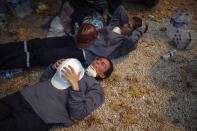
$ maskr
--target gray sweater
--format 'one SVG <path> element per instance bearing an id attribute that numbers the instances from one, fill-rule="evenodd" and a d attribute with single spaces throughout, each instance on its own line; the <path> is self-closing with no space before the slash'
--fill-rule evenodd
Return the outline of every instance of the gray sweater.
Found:
<path id="1" fill-rule="evenodd" d="M 133 50 L 138 42 L 139 38 L 142 36 L 142 32 L 143 32 L 142 28 L 139 28 L 132 32 L 132 34 L 130 37 L 118 34 L 112 31 L 111 30 L 112 27 L 107 27 L 100 31 L 102 31 L 103 32 L 99 34 L 99 38 L 88 48 L 84 49 L 85 53 L 85 58 L 88 64 L 89 64 L 97 57 L 105 57 L 111 59 L 126 55 L 132 50 Z"/>
<path id="2" fill-rule="evenodd" d="M 39 83 L 35 85 L 31 86 L 28 87 L 20 91 L 21 93 L 24 97 L 27 102 L 31 105 L 33 109 L 37 114 L 45 123 L 52 124 L 62 124 L 67 127 L 72 125 L 73 124 L 73 120 L 79 120 L 84 118 L 85 117 L 101 105 L 104 101 L 104 93 L 102 88 L 100 84 L 96 83 L 95 79 L 86 75 L 79 81 L 79 85 L 80 91 L 74 91 L 70 86 L 69 88 L 64 90 L 60 90 L 54 87 L 53 86 L 50 81 L 51 81 L 52 76 L 55 74 L 55 70 L 53 70 L 50 65 L 42 75 Z"/>

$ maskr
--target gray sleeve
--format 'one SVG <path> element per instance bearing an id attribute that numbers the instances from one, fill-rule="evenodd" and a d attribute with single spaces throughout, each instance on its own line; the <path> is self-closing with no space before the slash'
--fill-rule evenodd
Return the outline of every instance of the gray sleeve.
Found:
<path id="1" fill-rule="evenodd" d="M 132 32 L 132 34 L 128 37 L 127 41 L 133 45 L 135 45 L 139 42 L 138 41 L 142 35 L 143 33 L 143 29 L 140 27 L 138 28 Z"/>
<path id="2" fill-rule="evenodd" d="M 52 64 L 48 66 L 46 70 L 45 70 L 40 78 L 40 82 L 46 81 L 47 80 L 53 77 L 53 76 L 56 72 L 56 70 L 52 69 Z"/>
<path id="3" fill-rule="evenodd" d="M 87 93 L 79 91 L 74 91 L 70 88 L 69 92 L 68 103 L 68 109 L 70 117 L 73 120 L 80 120 L 87 116 L 88 115 L 93 111 L 99 107 L 104 101 L 104 93 L 102 88 L 100 84 L 96 84 L 96 82 L 91 89 L 87 91 Z"/>
<path id="4" fill-rule="evenodd" d="M 124 5 L 120 5 L 115 11 L 113 15 L 109 25 L 111 26 L 115 26 L 113 27 L 117 26 L 121 27 L 125 24 L 129 22 L 129 17 L 124 7 L 122 6 Z"/>
<path id="5" fill-rule="evenodd" d="M 138 41 L 142 35 L 143 31 L 141 27 L 139 28 L 138 28 L 132 32 L 132 34 L 128 37 L 126 38 L 122 46 L 121 47 L 120 49 L 119 47 L 119 56 L 123 56 L 126 55 L 131 51 L 135 49 L 136 49 L 138 42 Z"/>

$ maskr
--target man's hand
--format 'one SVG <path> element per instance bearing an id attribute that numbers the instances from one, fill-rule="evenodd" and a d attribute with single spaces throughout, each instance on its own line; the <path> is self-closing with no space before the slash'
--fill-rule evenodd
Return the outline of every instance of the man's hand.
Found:
<path id="1" fill-rule="evenodd" d="M 80 71 L 77 75 L 74 69 L 69 65 L 68 67 L 71 69 L 69 71 L 69 69 L 65 67 L 63 68 L 66 70 L 60 70 L 64 73 L 63 77 L 65 78 L 71 83 L 73 90 L 78 91 L 79 91 L 79 87 L 78 83 L 80 75 L 81 72 Z"/>
<path id="2" fill-rule="evenodd" d="M 62 63 L 65 59 L 61 59 L 57 61 L 52 67 L 55 71 Z"/>

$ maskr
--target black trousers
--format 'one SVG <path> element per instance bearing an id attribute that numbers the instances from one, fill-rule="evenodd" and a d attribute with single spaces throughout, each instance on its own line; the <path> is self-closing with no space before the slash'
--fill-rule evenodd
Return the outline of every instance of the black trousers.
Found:
<path id="1" fill-rule="evenodd" d="M 31 106 L 30 106 L 19 92 L 12 94 L 1 99 L 0 100 L 0 130 L 5 131 L 48 131 L 52 126 L 53 125 L 45 124 L 40 118 L 33 110 Z"/>
<path id="2" fill-rule="evenodd" d="M 82 50 L 76 47 L 73 37 L 65 36 L 63 37 L 56 37 L 40 39 L 34 39 L 27 41 L 25 45 L 24 42 L 13 42 L 0 45 L 0 70 L 6 69 L 23 68 L 35 66 L 47 66 L 52 63 L 53 63 L 62 58 L 75 58 L 79 59 L 82 63 L 85 62 L 85 61 Z"/>

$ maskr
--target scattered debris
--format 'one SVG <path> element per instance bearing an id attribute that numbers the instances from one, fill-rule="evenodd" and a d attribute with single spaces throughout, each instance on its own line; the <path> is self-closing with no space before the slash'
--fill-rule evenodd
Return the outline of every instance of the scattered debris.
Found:
<path id="1" fill-rule="evenodd" d="M 120 109 L 120 104 L 118 104 L 114 101 L 110 103 L 110 108 L 116 111 L 119 111 Z"/>
<path id="2" fill-rule="evenodd" d="M 120 74 L 116 74 L 114 73 L 110 76 L 109 80 L 110 78 L 110 81 L 115 81 L 113 82 L 121 81 L 121 79 L 122 79 Z"/>
<path id="3" fill-rule="evenodd" d="M 161 29 L 160 27 L 160 31 L 165 32 L 163 31 L 167 31 L 167 28 L 166 27 L 162 27 Z"/>
<path id="4" fill-rule="evenodd" d="M 84 119 L 88 122 L 88 127 L 90 127 L 96 124 L 103 124 L 100 119 L 96 116 L 95 115 L 91 115 L 88 117 Z"/>
<path id="5" fill-rule="evenodd" d="M 180 120 L 179 120 L 175 118 L 174 119 L 172 122 L 173 124 L 177 124 L 180 123 Z"/>
<path id="6" fill-rule="evenodd" d="M 153 19 L 156 18 L 152 15 L 148 15 L 149 18 Z"/>
<path id="7" fill-rule="evenodd" d="M 135 116 L 133 114 L 129 113 L 121 112 L 120 115 L 120 120 L 124 126 L 129 126 L 133 124 L 137 124 L 139 122 L 133 118 Z"/>
<path id="8" fill-rule="evenodd" d="M 42 2 L 38 2 L 38 7 L 34 10 L 38 13 L 42 13 L 40 12 L 46 10 L 50 7 Z"/>

